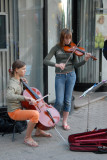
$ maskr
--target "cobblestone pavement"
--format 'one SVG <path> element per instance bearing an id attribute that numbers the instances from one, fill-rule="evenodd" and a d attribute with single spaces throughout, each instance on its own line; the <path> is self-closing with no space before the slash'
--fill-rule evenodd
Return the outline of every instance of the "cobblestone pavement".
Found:
<path id="1" fill-rule="evenodd" d="M 53 134 L 52 138 L 47 138 L 41 137 L 33 138 L 39 143 L 39 147 L 35 148 L 30 147 L 23 144 L 23 140 L 25 135 L 25 131 L 20 134 L 15 134 L 15 141 L 13 142 L 11 141 L 12 135 L 10 134 L 2 136 L 0 136 L 0 160 L 39 160 L 37 159 L 46 160 L 66 160 L 64 159 L 71 160 L 106 160 L 107 158 L 107 154 L 97 154 L 90 152 L 78 152 L 70 151 L 68 146 L 62 139 L 56 131 L 55 129 L 51 129 L 49 132 Z M 69 117 L 68 123 L 70 124 L 71 128 L 71 130 L 67 131 L 63 130 L 61 124 L 62 118 L 61 120 L 56 127 L 57 129 L 66 141 L 67 143 L 68 136 L 71 134 L 83 132 L 87 130 L 87 121 L 88 109 L 87 105 L 85 106 L 84 106 L 74 110 L 74 111 Z M 89 126 L 88 124 L 89 130 L 93 130 L 96 126 L 98 129 L 107 128 L 107 98 L 100 100 L 90 104 L 89 107 Z"/>

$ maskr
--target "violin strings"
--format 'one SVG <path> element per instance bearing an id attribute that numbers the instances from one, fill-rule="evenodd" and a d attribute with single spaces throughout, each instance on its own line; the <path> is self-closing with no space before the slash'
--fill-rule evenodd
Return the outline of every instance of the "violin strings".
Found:
<path id="1" fill-rule="evenodd" d="M 65 67 L 68 62 L 72 54 L 71 53 L 65 64 Z M 82 39 L 83 38 L 81 38 L 77 45 L 77 47 L 80 43 Z M 76 49 L 75 47 L 72 53 L 73 53 L 77 50 Z"/>

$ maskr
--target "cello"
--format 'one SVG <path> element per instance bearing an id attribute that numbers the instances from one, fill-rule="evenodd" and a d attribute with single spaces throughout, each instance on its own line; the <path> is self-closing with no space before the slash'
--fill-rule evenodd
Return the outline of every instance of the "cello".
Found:
<path id="1" fill-rule="evenodd" d="M 60 118 L 60 114 L 59 113 L 52 105 L 48 105 L 43 99 L 42 95 L 38 89 L 33 87 L 30 87 L 21 79 L 22 82 L 25 88 L 26 88 L 23 93 L 24 96 L 31 97 L 35 99 L 36 101 L 37 102 L 33 105 L 28 103 L 30 102 L 26 101 L 22 101 L 21 103 L 22 107 L 26 108 L 27 109 L 37 110 L 39 113 L 39 121 L 37 125 L 36 126 L 41 129 L 44 130 L 48 130 L 55 127 L 55 125 L 59 122 Z"/>

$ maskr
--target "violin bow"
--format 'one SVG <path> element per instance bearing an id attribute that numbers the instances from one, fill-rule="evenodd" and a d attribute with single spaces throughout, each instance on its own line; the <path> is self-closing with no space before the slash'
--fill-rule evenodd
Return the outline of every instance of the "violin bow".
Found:
<path id="1" fill-rule="evenodd" d="M 71 55 L 70 53 L 70 55 L 65 64 L 65 67 L 68 62 L 72 54 L 77 50 L 75 49 L 75 47 L 73 51 Z M 77 45 L 77 47 L 80 43 L 82 39 L 83 38 L 81 38 Z"/>

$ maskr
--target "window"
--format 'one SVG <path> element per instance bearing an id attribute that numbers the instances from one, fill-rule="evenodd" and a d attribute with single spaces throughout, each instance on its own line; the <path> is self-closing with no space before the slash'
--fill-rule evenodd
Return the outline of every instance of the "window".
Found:
<path id="1" fill-rule="evenodd" d="M 0 13 L 0 51 L 7 50 L 7 15 L 4 13 Z"/>

